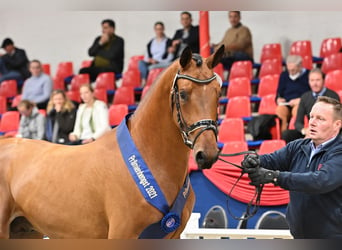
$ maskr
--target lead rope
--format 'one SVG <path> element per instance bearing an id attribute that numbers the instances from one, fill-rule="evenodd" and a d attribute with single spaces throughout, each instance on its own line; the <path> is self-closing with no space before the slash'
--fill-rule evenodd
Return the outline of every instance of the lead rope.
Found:
<path id="1" fill-rule="evenodd" d="M 227 208 L 228 212 L 234 219 L 239 220 L 247 220 L 256 214 L 260 206 L 261 195 L 264 185 L 265 184 L 262 184 L 258 186 L 256 186 L 254 195 L 247 205 L 246 210 L 246 211 L 243 215 L 243 217 L 238 217 L 233 214 L 229 207 L 228 202 L 233 190 L 236 186 L 238 182 L 242 177 L 244 173 L 243 168 L 242 166 L 236 164 L 223 159 L 219 157 L 218 160 L 220 160 L 224 162 L 234 166 L 241 169 L 241 174 L 237 179 L 233 185 L 228 195 L 227 200 Z M 254 151 L 243 151 L 243 152 L 228 154 L 221 154 L 220 152 L 219 156 L 228 157 L 241 155 L 250 154 L 258 154 Z M 253 208 L 252 209 L 253 202 L 254 204 Z"/>

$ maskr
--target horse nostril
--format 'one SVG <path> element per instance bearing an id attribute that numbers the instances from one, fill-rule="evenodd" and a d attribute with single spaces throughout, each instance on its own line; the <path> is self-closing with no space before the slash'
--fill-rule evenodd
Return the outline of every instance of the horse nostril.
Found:
<path id="1" fill-rule="evenodd" d="M 199 168 L 201 169 L 206 168 L 207 162 L 207 158 L 204 152 L 202 151 L 198 151 L 200 152 L 197 152 L 195 159 L 196 159 L 196 163 L 197 163 Z"/>

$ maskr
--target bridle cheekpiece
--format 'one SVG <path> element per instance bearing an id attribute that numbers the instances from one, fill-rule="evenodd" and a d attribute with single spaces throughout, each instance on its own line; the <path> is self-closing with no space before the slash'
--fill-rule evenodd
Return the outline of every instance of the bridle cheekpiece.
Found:
<path id="1" fill-rule="evenodd" d="M 177 83 L 177 79 L 186 79 L 198 84 L 207 84 L 218 78 L 219 81 L 220 77 L 215 73 L 212 77 L 205 79 L 199 79 L 188 75 L 180 74 L 178 71 L 174 78 L 172 87 L 171 92 L 172 108 L 173 110 L 173 104 L 175 104 L 177 112 L 177 121 L 179 125 L 184 143 L 186 145 L 190 148 L 193 149 L 195 143 L 198 138 L 204 131 L 208 130 L 212 130 L 217 138 L 217 121 L 210 119 L 204 119 L 196 122 L 188 126 L 182 114 L 180 105 L 179 96 L 179 91 Z M 190 134 L 198 129 L 202 129 L 195 137 L 192 142 L 189 138 Z"/>

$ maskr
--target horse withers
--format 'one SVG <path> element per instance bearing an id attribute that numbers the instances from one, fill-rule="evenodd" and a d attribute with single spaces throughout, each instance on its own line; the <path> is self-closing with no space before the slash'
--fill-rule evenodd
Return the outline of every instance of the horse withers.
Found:
<path id="1" fill-rule="evenodd" d="M 194 194 L 188 179 L 188 160 L 191 149 L 200 168 L 210 168 L 218 156 L 216 123 L 218 99 L 220 94 L 220 83 L 212 69 L 220 62 L 224 50 L 222 46 L 213 54 L 207 58 L 202 58 L 187 47 L 178 59 L 165 70 L 151 87 L 135 112 L 118 126 L 90 144 L 75 146 L 58 145 L 44 141 L 19 138 L 0 139 L 0 238 L 9 238 L 10 223 L 17 217 L 25 217 L 37 231 L 51 238 L 106 238 L 129 239 L 139 238 L 149 226 L 165 219 L 165 212 L 171 211 L 179 199 L 184 200 L 178 217 L 179 225 L 166 233 L 162 238 L 179 238 L 191 214 L 195 200 Z M 164 204 L 153 206 L 145 196 L 143 188 L 151 183 L 155 185 L 145 189 L 151 200 L 164 196 Z M 140 163 L 135 159 L 138 154 L 146 165 L 146 169 L 140 169 Z M 132 154 L 127 156 L 127 150 L 131 151 L 130 144 L 136 149 Z M 159 205 L 163 208 L 164 212 L 158 209 Z M 173 224 L 167 221 L 165 225 Z M 126 132 L 125 138 L 122 131 Z"/>

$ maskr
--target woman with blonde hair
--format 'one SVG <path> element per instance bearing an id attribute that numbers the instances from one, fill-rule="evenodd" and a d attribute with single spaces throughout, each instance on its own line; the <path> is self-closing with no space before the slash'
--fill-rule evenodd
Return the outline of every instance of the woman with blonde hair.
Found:
<path id="1" fill-rule="evenodd" d="M 69 134 L 69 139 L 72 145 L 86 144 L 91 142 L 103 135 L 105 132 L 110 130 L 108 114 L 108 108 L 106 103 L 102 101 L 96 99 L 94 95 L 94 90 L 90 84 L 84 84 L 80 86 L 80 95 L 83 102 L 84 103 L 80 104 L 77 111 L 76 120 L 73 132 Z"/>
<path id="2" fill-rule="evenodd" d="M 68 98 L 63 90 L 54 90 L 51 95 L 47 107 L 47 115 L 46 138 L 48 141 L 61 144 L 65 144 L 69 143 L 69 137 L 68 139 L 69 134 L 73 129 L 76 117 L 76 109 L 74 104 Z"/>

